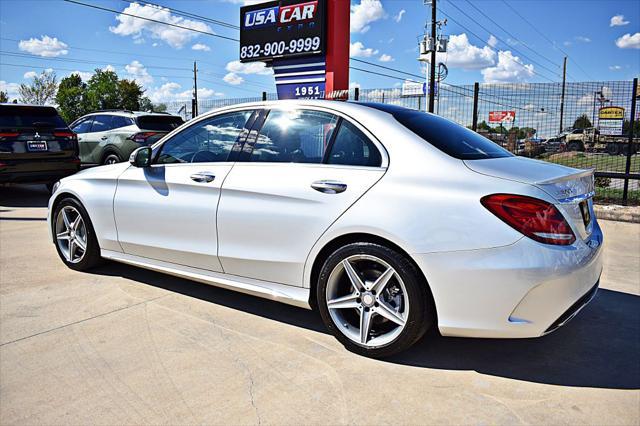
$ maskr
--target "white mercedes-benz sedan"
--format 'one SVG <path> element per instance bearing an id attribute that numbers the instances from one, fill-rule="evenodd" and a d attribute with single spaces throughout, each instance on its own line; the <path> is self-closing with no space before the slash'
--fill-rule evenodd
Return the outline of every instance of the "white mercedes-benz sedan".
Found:
<path id="1" fill-rule="evenodd" d="M 368 356 L 385 357 L 408 348 L 435 326 L 442 335 L 495 338 L 539 337 L 563 325 L 595 296 L 602 268 L 602 233 L 593 212 L 594 173 L 515 156 L 477 133 L 438 116 L 391 105 L 327 101 L 298 100 L 243 104 L 212 111 L 186 123 L 151 146 L 140 146 L 127 162 L 88 169 L 59 181 L 50 200 L 48 222 L 52 240 L 63 262 L 72 269 L 87 270 L 106 258 L 302 307 L 318 309 L 327 328 L 349 349 Z"/>

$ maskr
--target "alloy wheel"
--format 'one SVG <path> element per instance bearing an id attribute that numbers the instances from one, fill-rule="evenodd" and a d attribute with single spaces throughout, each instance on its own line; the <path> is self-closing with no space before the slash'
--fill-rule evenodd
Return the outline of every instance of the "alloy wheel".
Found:
<path id="1" fill-rule="evenodd" d="M 56 242 L 61 252 L 67 261 L 71 263 L 79 263 L 83 258 L 87 249 L 87 230 L 86 225 L 81 215 L 77 209 L 71 206 L 64 206 L 59 212 L 57 216 L 55 226 L 56 238 Z"/>
<path id="2" fill-rule="evenodd" d="M 406 324 L 409 312 L 409 302 L 405 285 L 396 270 L 383 260 L 375 256 L 361 254 L 348 257 L 336 265 L 328 278 L 326 290 L 326 302 L 329 313 L 334 323 L 341 333 L 357 344 L 366 347 L 376 347 L 390 343 L 399 336 Z"/>

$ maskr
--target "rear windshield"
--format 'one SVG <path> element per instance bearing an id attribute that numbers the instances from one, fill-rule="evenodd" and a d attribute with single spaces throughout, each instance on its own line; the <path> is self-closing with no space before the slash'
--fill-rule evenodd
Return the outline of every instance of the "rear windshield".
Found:
<path id="1" fill-rule="evenodd" d="M 178 127 L 184 122 L 181 117 L 168 115 L 164 116 L 160 115 L 157 116 L 153 115 L 148 116 L 141 116 L 136 118 L 136 121 L 139 128 L 143 130 L 170 131 Z"/>
<path id="2" fill-rule="evenodd" d="M 59 116 L 55 108 L 51 107 L 0 105 L 0 128 L 33 127 L 44 127 L 63 128 L 67 126 L 63 119 Z"/>
<path id="3" fill-rule="evenodd" d="M 487 159 L 513 156 L 510 152 L 486 138 L 471 130 L 438 116 L 402 107 L 380 104 L 369 103 L 368 106 L 390 113 L 398 122 L 435 147 L 452 157 L 463 160 Z"/>

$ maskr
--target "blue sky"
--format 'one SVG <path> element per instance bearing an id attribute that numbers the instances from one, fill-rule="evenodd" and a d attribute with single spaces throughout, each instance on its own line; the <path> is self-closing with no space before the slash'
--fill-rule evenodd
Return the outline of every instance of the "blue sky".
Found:
<path id="1" fill-rule="evenodd" d="M 243 97 L 257 96 L 264 90 L 274 93 L 273 75 L 260 64 L 238 64 L 238 43 L 56 0 L 0 0 L 0 88 L 15 97 L 18 84 L 28 81 L 32 74 L 51 67 L 60 78 L 77 70 L 87 79 L 92 69 L 109 67 L 125 78 L 134 78 L 145 87 L 148 95 L 156 102 L 189 99 L 192 85 L 192 62 L 198 60 L 200 98 Z M 449 66 L 448 84 L 469 84 L 475 82 L 532 82 L 559 81 L 563 55 L 569 54 L 568 71 L 570 81 L 607 80 L 628 80 L 640 75 L 640 1 L 632 0 L 601 1 L 529 0 L 508 1 L 509 7 L 501 0 L 439 0 L 440 18 L 449 18 L 443 32 L 450 37 L 449 52 L 438 59 Z M 431 11 L 419 0 L 353 0 L 351 4 L 351 56 L 418 75 L 422 73 L 417 57 L 417 42 Z M 144 5 L 115 0 L 79 0 L 102 7 L 149 17 L 236 38 L 239 31 Z M 155 0 L 158 4 L 238 25 L 241 0 Z M 363 88 L 390 88 L 401 84 L 401 80 L 351 70 L 350 82 Z M 358 63 L 357 67 L 392 74 L 394 73 Z"/>

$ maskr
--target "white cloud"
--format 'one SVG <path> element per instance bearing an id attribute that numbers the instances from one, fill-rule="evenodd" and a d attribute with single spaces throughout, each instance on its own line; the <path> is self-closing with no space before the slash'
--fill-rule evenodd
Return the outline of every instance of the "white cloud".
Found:
<path id="1" fill-rule="evenodd" d="M 352 5 L 351 7 L 350 22 L 350 31 L 357 33 L 366 33 L 370 28 L 370 24 L 386 16 L 384 9 L 380 0 L 361 0 L 360 4 Z"/>
<path id="2" fill-rule="evenodd" d="M 610 18 L 610 27 L 619 26 L 623 26 L 629 24 L 629 21 L 625 21 L 624 19 L 624 15 L 619 14 L 621 15 L 616 15 Z"/>
<path id="3" fill-rule="evenodd" d="M 470 43 L 466 34 L 463 33 L 459 35 L 451 35 L 448 47 L 448 53 L 444 54 L 438 54 L 438 60 L 442 62 L 446 62 L 447 66 L 451 68 L 461 68 L 466 70 L 481 69 L 494 65 L 496 55 L 495 51 L 488 46 L 478 47 Z"/>
<path id="4" fill-rule="evenodd" d="M 139 84 L 145 86 L 153 82 L 153 78 L 148 72 L 142 63 L 134 59 L 132 62 L 124 67 L 127 74 L 127 78 L 135 80 Z"/>
<path id="5" fill-rule="evenodd" d="M 498 42 L 497 38 L 493 35 L 490 35 L 490 36 L 487 42 L 488 46 L 492 47 L 490 48 L 494 48 L 497 46 Z"/>
<path id="6" fill-rule="evenodd" d="M 631 48 L 636 49 L 640 49 L 640 31 L 632 35 L 628 33 L 617 39 L 615 43 L 618 48 L 624 49 Z"/>
<path id="7" fill-rule="evenodd" d="M 229 84 L 234 85 L 239 85 L 243 83 L 244 82 L 244 78 L 232 72 L 230 72 L 223 77 L 223 81 L 224 81 Z"/>
<path id="8" fill-rule="evenodd" d="M 31 79 L 37 76 L 38 74 L 37 72 L 33 71 L 27 71 L 23 76 L 24 79 Z"/>
<path id="9" fill-rule="evenodd" d="M 386 54 L 382 54 L 379 58 L 379 61 L 384 62 L 389 62 L 394 61 L 394 58 L 390 55 Z"/>
<path id="10" fill-rule="evenodd" d="M 530 64 L 524 64 L 519 57 L 515 56 L 514 57 L 510 51 L 498 51 L 498 61 L 495 66 L 486 68 L 480 71 L 484 77 L 484 82 L 489 83 L 518 82 L 525 81 L 534 76 L 534 66 Z"/>
<path id="11" fill-rule="evenodd" d="M 40 39 L 32 38 L 28 40 L 21 40 L 19 43 L 19 49 L 30 53 L 36 55 L 44 57 L 55 57 L 68 54 L 67 46 L 69 46 L 55 37 L 52 38 L 43 34 Z"/>
<path id="12" fill-rule="evenodd" d="M 156 88 L 152 88 L 147 90 L 146 94 L 153 103 L 176 101 L 187 101 L 191 99 L 193 95 L 193 89 L 181 90 L 182 86 L 180 84 L 173 82 L 168 82 Z M 223 93 L 217 92 L 211 89 L 202 87 L 198 89 L 198 98 L 201 99 L 223 96 Z"/>
<path id="13" fill-rule="evenodd" d="M 102 68 L 102 71 L 107 71 L 116 72 L 115 66 L 114 68 L 113 66 L 109 64 L 109 65 L 106 66 Z"/>
<path id="14" fill-rule="evenodd" d="M 210 51 L 211 49 L 208 45 L 201 43 L 197 43 L 192 46 L 192 50 L 201 51 Z"/>
<path id="15" fill-rule="evenodd" d="M 623 68 L 619 65 L 614 65 L 612 66 L 608 66 L 609 70 L 616 71 L 620 70 Z"/>
<path id="16" fill-rule="evenodd" d="M 18 90 L 20 85 L 17 83 L 9 83 L 3 80 L 0 80 L 0 91 L 7 93 L 7 95 L 9 99 L 9 101 L 19 98 L 19 94 Z"/>
<path id="17" fill-rule="evenodd" d="M 400 21 L 402 20 L 404 13 L 405 15 L 406 11 L 405 9 L 401 9 L 398 14 L 393 18 L 396 23 L 402 22 Z"/>
<path id="18" fill-rule="evenodd" d="M 87 82 L 93 75 L 93 73 L 92 72 L 74 71 L 68 74 L 70 75 L 75 74 L 79 75 L 82 81 Z"/>
<path id="19" fill-rule="evenodd" d="M 360 83 L 356 82 L 350 82 L 349 85 L 349 89 L 353 89 L 362 87 L 361 86 Z"/>
<path id="20" fill-rule="evenodd" d="M 573 38 L 579 42 L 587 43 L 591 42 L 591 39 L 589 37 L 581 36 L 577 36 Z"/>
<path id="21" fill-rule="evenodd" d="M 371 48 L 365 48 L 363 43 L 359 42 L 360 41 L 350 44 L 350 57 L 370 57 L 378 53 L 378 51 Z"/>
<path id="22" fill-rule="evenodd" d="M 181 48 L 187 43 L 199 35 L 195 32 L 185 29 L 173 27 L 158 23 L 136 18 L 132 16 L 120 14 L 116 18 L 119 23 L 116 27 L 110 26 L 109 29 L 112 33 L 122 36 L 132 36 L 135 40 L 140 39 L 143 35 L 147 35 L 154 39 L 160 39 L 175 48 Z M 169 9 L 151 5 L 141 5 L 137 3 L 132 3 L 122 11 L 129 14 L 143 17 L 166 23 L 178 25 L 200 31 L 213 32 L 209 26 L 199 21 L 191 20 L 171 14 Z"/>
<path id="23" fill-rule="evenodd" d="M 242 74 L 250 74 L 269 75 L 273 73 L 272 68 L 267 68 L 265 63 L 261 62 L 256 62 L 242 63 L 237 60 L 229 62 L 226 66 L 226 70 L 231 73 Z"/>
<path id="24" fill-rule="evenodd" d="M 139 38 L 134 38 L 134 44 L 142 44 L 146 43 L 145 39 L 141 37 L 137 37 Z"/>

